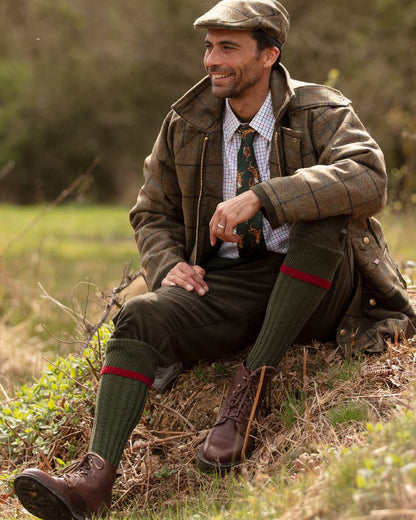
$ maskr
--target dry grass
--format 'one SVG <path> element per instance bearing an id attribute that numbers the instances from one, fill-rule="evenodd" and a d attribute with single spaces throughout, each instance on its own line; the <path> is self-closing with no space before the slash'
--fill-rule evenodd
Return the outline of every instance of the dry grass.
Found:
<path id="1" fill-rule="evenodd" d="M 44 344 L 36 337 L 30 335 L 29 325 L 27 321 L 11 327 L 6 324 L 7 319 L 7 315 L 0 320 L 0 399 L 8 398 L 12 393 L 15 386 L 27 380 L 28 376 L 33 377 L 39 376 L 44 370 L 46 366 L 45 355 L 42 351 Z"/>
<path id="2" fill-rule="evenodd" d="M 254 483 L 261 482 L 265 476 L 280 473 L 288 482 L 307 474 L 318 477 L 328 457 L 328 445 L 337 452 L 346 447 L 363 443 L 366 422 L 383 423 L 407 409 L 414 394 L 416 343 L 416 338 L 387 345 L 386 353 L 379 355 L 364 355 L 359 359 L 348 360 L 343 352 L 329 344 L 315 344 L 307 346 L 295 346 L 288 354 L 272 384 L 272 399 L 270 413 L 262 419 L 257 431 L 261 441 L 253 455 L 241 469 L 242 476 Z M 163 502 L 164 506 L 190 502 L 192 496 L 197 497 L 200 489 L 211 490 L 212 498 L 227 501 L 227 479 L 219 484 L 209 476 L 199 473 L 194 462 L 199 447 L 215 419 L 231 374 L 240 361 L 241 356 L 229 358 L 220 364 L 204 363 L 181 375 L 171 391 L 161 394 L 151 391 L 149 402 L 142 420 L 131 437 L 121 464 L 121 476 L 116 483 L 114 508 L 120 512 L 133 509 L 157 512 Z M 68 461 L 68 437 L 79 448 L 70 456 L 77 456 L 86 448 L 91 426 L 91 401 L 79 402 L 78 416 L 85 418 L 80 426 L 72 426 L 70 416 L 63 428 L 61 438 L 57 438 L 46 455 L 28 449 L 23 464 L 19 463 L 20 467 L 38 465 L 48 470 L 56 467 L 56 456 Z M 20 509 L 15 499 L 11 496 L 4 505 L 6 514 Z M 1 468 L 3 474 L 15 470 L 14 462 L 4 460 Z M 305 518 L 296 515 L 296 511 L 286 518 Z M 312 489 L 311 503 L 318 489 Z M 321 485 L 319 478 L 314 486 Z M 358 410 L 358 420 L 354 414 Z"/>

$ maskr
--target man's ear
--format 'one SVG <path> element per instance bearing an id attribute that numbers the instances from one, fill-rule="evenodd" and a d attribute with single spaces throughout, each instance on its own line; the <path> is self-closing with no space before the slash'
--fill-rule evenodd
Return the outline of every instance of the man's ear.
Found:
<path id="1" fill-rule="evenodd" d="M 280 50 L 276 47 L 267 47 L 267 48 L 263 50 L 264 56 L 264 64 L 265 68 L 268 68 L 273 66 L 273 65 L 277 60 L 280 54 Z"/>

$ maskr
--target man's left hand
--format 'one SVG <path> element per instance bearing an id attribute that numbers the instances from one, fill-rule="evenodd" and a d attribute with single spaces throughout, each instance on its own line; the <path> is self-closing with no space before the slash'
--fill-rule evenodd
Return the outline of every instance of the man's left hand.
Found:
<path id="1" fill-rule="evenodd" d="M 231 242 L 238 243 L 241 239 L 234 231 L 235 227 L 239 224 L 248 220 L 254 216 L 260 209 L 262 205 L 260 201 L 253 191 L 249 190 L 241 194 L 217 205 L 216 210 L 210 222 L 210 241 L 212 246 L 215 245 L 218 238 L 225 242 Z"/>

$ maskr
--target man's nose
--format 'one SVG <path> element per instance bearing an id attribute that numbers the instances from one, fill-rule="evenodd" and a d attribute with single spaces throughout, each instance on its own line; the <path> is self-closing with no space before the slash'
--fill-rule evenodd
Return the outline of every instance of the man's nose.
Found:
<path id="1" fill-rule="evenodd" d="M 217 66 L 221 64 L 220 57 L 220 53 L 214 48 L 207 50 L 204 60 L 205 65 L 207 68 Z"/>

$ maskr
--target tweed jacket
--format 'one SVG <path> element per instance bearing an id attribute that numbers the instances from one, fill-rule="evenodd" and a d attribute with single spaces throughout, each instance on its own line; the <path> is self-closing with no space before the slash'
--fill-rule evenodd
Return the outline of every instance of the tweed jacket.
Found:
<path id="1" fill-rule="evenodd" d="M 350 215 L 349 232 L 357 275 L 357 286 L 351 304 L 339 325 L 336 341 L 345 348 L 383 350 L 385 337 L 400 333 L 410 336 L 416 333 L 416 316 L 409 302 L 404 281 L 390 256 L 381 226 L 372 216 L 382 209 L 386 201 L 386 175 L 383 155 L 378 146 L 366 131 L 347 99 L 337 89 L 293 80 L 282 65 L 271 76 L 272 103 L 276 118 L 275 131 L 270 153 L 270 180 L 256 185 L 253 189 L 263 204 L 263 212 L 273 228 L 301 220 L 312 221 L 338 215 Z M 180 261 L 202 265 L 218 252 L 219 243 L 212 247 L 209 241 L 209 221 L 223 196 L 222 121 L 224 101 L 212 95 L 208 78 L 204 78 L 173 105 L 164 122 L 151 154 L 145 161 L 144 172 L 145 182 L 138 195 L 137 203 L 130 212 L 130 220 L 133 227 L 147 284 L 151 290 L 155 290 L 169 270 Z"/>

